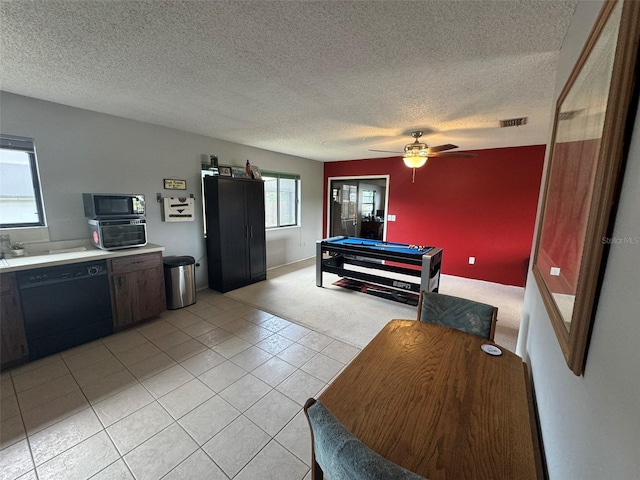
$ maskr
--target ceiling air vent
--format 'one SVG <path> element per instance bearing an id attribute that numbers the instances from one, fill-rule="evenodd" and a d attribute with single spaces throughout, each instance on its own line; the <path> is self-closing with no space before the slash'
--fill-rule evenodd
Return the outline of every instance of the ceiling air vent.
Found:
<path id="1" fill-rule="evenodd" d="M 519 117 L 521 118 L 516 118 L 510 119 L 500 120 L 500 128 L 514 127 L 526 125 L 528 117 Z"/>
<path id="2" fill-rule="evenodd" d="M 576 110 L 560 112 L 558 117 L 559 121 L 564 121 L 573 119 L 581 113 L 584 109 L 578 109 L 580 110 Z"/>

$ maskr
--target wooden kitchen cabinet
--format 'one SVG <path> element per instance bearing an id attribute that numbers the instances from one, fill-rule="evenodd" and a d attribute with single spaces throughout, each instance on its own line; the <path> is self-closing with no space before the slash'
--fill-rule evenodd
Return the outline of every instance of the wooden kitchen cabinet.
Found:
<path id="1" fill-rule="evenodd" d="M 120 330 L 141 321 L 157 315 L 166 309 L 162 253 L 153 253 L 134 255 L 112 259 L 108 260 L 108 267 L 111 285 L 114 325 L 114 330 Z"/>
<path id="2" fill-rule="evenodd" d="M 9 367 L 27 360 L 28 356 L 28 348 L 20 300 L 16 281 L 16 277 L 14 273 L 5 273 L 0 276 L 0 361 L 2 368 Z"/>

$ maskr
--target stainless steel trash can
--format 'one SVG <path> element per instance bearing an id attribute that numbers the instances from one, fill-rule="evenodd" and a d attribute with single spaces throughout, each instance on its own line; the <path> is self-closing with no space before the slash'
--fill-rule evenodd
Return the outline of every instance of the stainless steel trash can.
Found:
<path id="1" fill-rule="evenodd" d="M 196 303 L 195 261 L 193 257 L 189 256 L 170 256 L 163 259 L 167 307 L 169 309 L 179 309 Z"/>

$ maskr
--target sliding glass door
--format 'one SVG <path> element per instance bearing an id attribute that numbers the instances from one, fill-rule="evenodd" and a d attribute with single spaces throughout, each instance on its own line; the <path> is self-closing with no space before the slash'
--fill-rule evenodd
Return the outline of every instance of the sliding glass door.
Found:
<path id="1" fill-rule="evenodd" d="M 337 236 L 344 236 L 368 238 L 383 240 L 384 234 L 387 188 L 387 178 L 365 178 L 352 178 L 330 179 L 329 186 L 328 231 L 330 237 Z"/>

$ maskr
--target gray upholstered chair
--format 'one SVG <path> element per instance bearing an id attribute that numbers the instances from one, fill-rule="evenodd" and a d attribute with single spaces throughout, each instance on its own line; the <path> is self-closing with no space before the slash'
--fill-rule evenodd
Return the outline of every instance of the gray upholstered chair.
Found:
<path id="1" fill-rule="evenodd" d="M 446 326 L 470 333 L 492 341 L 494 337 L 498 308 L 490 305 L 458 297 L 425 291 L 421 291 L 418 307 L 418 320 Z"/>
<path id="2" fill-rule="evenodd" d="M 352 435 L 322 403 L 310 397 L 304 406 L 304 410 L 310 426 L 312 439 L 312 457 L 311 462 L 312 480 L 322 480 L 325 474 L 332 480 L 426 480 L 425 478 L 401 467 L 378 454 Z"/>

